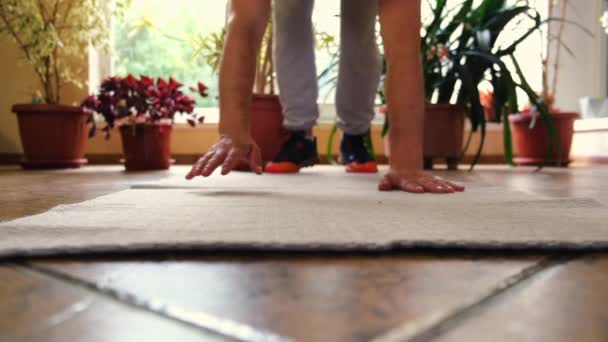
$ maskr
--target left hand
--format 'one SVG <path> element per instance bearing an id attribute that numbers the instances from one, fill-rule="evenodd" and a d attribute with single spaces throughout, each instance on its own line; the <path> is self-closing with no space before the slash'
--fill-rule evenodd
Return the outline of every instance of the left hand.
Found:
<path id="1" fill-rule="evenodd" d="M 439 177 L 430 175 L 420 171 L 398 171 L 391 169 L 383 178 L 379 184 L 379 191 L 385 191 L 398 190 L 413 193 L 423 193 L 446 194 L 465 191 L 465 187 L 460 184 L 445 180 Z"/>

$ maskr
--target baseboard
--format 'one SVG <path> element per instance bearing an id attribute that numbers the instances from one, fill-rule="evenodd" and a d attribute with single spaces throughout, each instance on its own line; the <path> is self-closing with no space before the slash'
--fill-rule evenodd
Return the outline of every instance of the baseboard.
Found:
<path id="1" fill-rule="evenodd" d="M 608 165 L 608 156 L 576 156 L 572 157 L 573 162 L 577 165 Z"/>
<path id="2" fill-rule="evenodd" d="M 122 157 L 120 154 L 90 154 L 86 156 L 89 165 L 119 165 Z M 171 156 L 175 161 L 175 165 L 192 165 L 199 157 L 199 155 L 189 154 L 175 154 Z M 0 165 L 16 165 L 20 163 L 22 156 L 21 154 L 7 153 L 0 153 Z M 484 155 L 479 159 L 479 164 L 500 164 L 504 163 L 504 157 L 500 155 Z M 377 159 L 379 163 L 384 164 L 388 163 L 388 158 L 383 155 L 376 155 Z M 473 160 L 473 156 L 465 156 L 461 163 L 464 164 L 470 164 Z M 320 160 L 321 164 L 327 164 L 328 160 L 327 155 L 321 155 Z M 437 160 L 437 164 L 442 164 L 442 160 Z"/>
<path id="3" fill-rule="evenodd" d="M 86 156 L 90 165 L 116 165 L 120 163 L 122 156 L 118 154 L 91 154 Z M 608 165 L 608 156 L 574 156 L 572 159 L 574 164 L 581 165 Z M 15 153 L 0 153 L 0 165 L 18 165 L 22 159 L 22 155 Z M 192 164 L 198 159 L 199 155 L 187 154 L 177 154 L 172 156 L 175 160 L 175 165 L 187 165 Z M 504 164 L 504 157 L 501 155 L 482 155 L 478 163 L 487 165 L 494 164 Z M 470 164 L 473 160 L 473 156 L 465 156 L 460 164 Z M 378 155 L 377 159 L 379 163 L 386 164 L 389 160 L 383 155 Z M 327 155 L 321 155 L 320 160 L 321 164 L 327 164 L 328 160 Z M 437 160 L 437 164 L 442 164 L 442 160 Z"/>
<path id="4" fill-rule="evenodd" d="M 20 163 L 22 159 L 22 155 L 21 154 L 13 153 L 0 153 L 0 165 L 15 165 Z"/>

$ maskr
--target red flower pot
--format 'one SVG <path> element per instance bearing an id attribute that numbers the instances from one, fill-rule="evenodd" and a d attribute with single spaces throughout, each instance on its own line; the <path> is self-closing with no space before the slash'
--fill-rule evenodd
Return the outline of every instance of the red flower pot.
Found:
<path id="1" fill-rule="evenodd" d="M 33 104 L 20 104 L 12 106 L 12 111 L 17 114 L 21 140 L 24 152 L 22 167 L 28 169 L 78 168 L 88 162 L 84 157 L 85 146 L 88 136 L 86 124 L 89 116 L 78 107 L 59 105 Z"/>
<path id="2" fill-rule="evenodd" d="M 457 170 L 463 146 L 463 137 L 465 118 L 466 115 L 465 110 L 462 106 L 447 104 L 427 104 L 425 109 L 424 124 L 424 143 L 423 148 L 424 164 L 426 169 L 432 169 L 434 159 L 445 159 L 449 170 Z M 385 154 L 390 157 L 388 134 L 385 138 Z"/>
<path id="3" fill-rule="evenodd" d="M 125 164 L 126 171 L 163 170 L 169 169 L 171 164 L 171 145 L 172 125 L 158 125 L 138 124 L 136 125 L 126 125 L 120 126 L 120 130 L 122 142 Z"/>
<path id="4" fill-rule="evenodd" d="M 282 108 L 278 96 L 274 95 L 264 95 L 254 94 L 251 107 L 251 133 L 253 139 L 261 150 L 262 157 L 264 164 L 273 160 L 278 153 L 286 137 L 286 131 L 283 125 L 283 119 Z"/>
<path id="5" fill-rule="evenodd" d="M 522 113 L 509 116 L 510 125 L 512 130 L 513 142 L 516 157 L 514 159 L 515 163 L 519 165 L 541 165 L 546 160 L 549 165 L 557 163 L 557 152 L 547 158 L 550 139 L 545 125 L 540 116 L 534 128 L 530 129 L 531 122 L 534 116 L 540 114 L 534 113 Z M 574 122 L 581 116 L 577 113 L 567 112 L 556 112 L 550 114 L 555 124 L 560 141 L 560 148 L 562 160 L 561 166 L 567 166 L 570 162 L 569 158 L 574 130 Z"/>

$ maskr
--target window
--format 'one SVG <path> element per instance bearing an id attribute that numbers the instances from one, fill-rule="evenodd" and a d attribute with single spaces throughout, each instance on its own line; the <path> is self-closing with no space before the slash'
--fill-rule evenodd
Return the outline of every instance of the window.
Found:
<path id="1" fill-rule="evenodd" d="M 218 91 L 217 77 L 200 56 L 196 54 L 192 41 L 220 31 L 225 25 L 227 0 L 132 0 L 132 6 L 124 18 L 118 18 L 113 21 L 113 46 L 115 51 L 111 69 L 113 74 L 124 75 L 131 73 L 135 75 L 144 74 L 155 77 L 173 77 L 188 86 L 195 85 L 199 80 L 208 85 L 210 97 L 203 99 L 197 97 L 197 102 L 210 122 L 217 120 Z M 340 13 L 340 0 L 316 1 L 313 19 L 316 31 L 329 33 L 339 41 Z M 535 35 L 519 49 L 518 55 L 525 73 L 530 76 L 528 80 L 534 88 L 541 88 L 540 59 L 542 45 L 540 36 Z M 321 120 L 333 120 L 335 110 L 332 105 L 334 101 L 333 86 L 321 89 L 319 99 L 321 105 Z M 331 53 L 322 49 L 317 52 L 317 69 L 322 70 L 327 66 L 331 58 Z M 530 0 L 542 12 L 549 0 Z M 505 39 L 509 40 L 521 33 L 515 26 L 513 30 L 505 33 Z M 429 16 L 430 10 L 427 2 L 423 1 L 423 18 Z"/>
<path id="2" fill-rule="evenodd" d="M 196 97 L 197 103 L 200 107 L 217 107 L 217 86 L 216 77 L 210 68 L 195 51 L 193 41 L 219 31 L 224 27 L 227 0 L 181 0 L 177 1 L 155 0 L 133 0 L 132 5 L 124 18 L 116 19 L 113 24 L 113 44 L 115 55 L 113 62 L 114 73 L 118 75 L 140 75 L 144 74 L 153 77 L 172 77 L 188 86 L 194 86 L 199 80 L 209 87 L 209 98 Z"/>

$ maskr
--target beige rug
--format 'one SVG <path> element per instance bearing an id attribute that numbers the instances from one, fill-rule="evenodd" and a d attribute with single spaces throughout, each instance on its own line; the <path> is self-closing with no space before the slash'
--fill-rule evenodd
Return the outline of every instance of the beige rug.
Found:
<path id="1" fill-rule="evenodd" d="M 522 192 L 507 191 L 498 184 L 470 183 L 466 193 L 455 195 L 411 195 L 403 193 L 381 193 L 375 190 L 379 175 L 346 175 L 339 168 L 315 168 L 296 176 L 258 176 L 240 173 L 225 177 L 220 176 L 188 182 L 178 179 L 170 179 L 152 184 L 141 184 L 126 190 L 77 204 L 60 206 L 45 213 L 0 224 L 0 257 L 133 251 L 242 249 L 303 251 L 384 250 L 422 247 L 426 248 L 585 249 L 608 247 L 608 212 L 606 204 L 590 198 L 545 198 Z"/>

